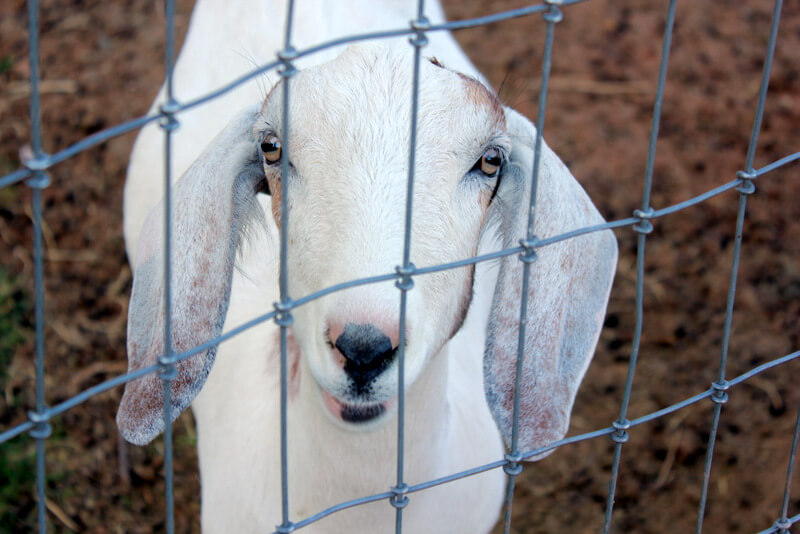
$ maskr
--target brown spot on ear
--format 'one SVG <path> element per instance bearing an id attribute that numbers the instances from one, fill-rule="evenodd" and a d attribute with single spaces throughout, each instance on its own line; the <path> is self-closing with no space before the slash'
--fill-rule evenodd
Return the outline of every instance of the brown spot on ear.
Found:
<path id="1" fill-rule="evenodd" d="M 434 56 L 435 57 L 432 57 L 428 58 L 431 64 L 440 68 L 445 68 L 443 64 Z"/>
<path id="2" fill-rule="evenodd" d="M 505 130 L 506 126 L 506 122 L 505 113 L 502 105 L 496 95 L 478 80 L 465 74 L 456 72 L 465 84 L 467 97 L 471 102 L 477 106 L 488 108 L 494 121 L 499 129 Z"/>

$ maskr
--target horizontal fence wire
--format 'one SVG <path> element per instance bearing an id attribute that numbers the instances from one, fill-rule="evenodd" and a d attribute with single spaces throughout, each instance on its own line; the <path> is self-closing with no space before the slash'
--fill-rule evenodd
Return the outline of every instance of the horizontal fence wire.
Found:
<path id="1" fill-rule="evenodd" d="M 103 130 L 51 155 L 42 150 L 39 103 L 38 0 L 28 0 L 31 86 L 30 108 L 32 156 L 23 160 L 23 167 L 0 178 L 0 189 L 23 181 L 33 190 L 32 201 L 34 248 L 36 405 L 26 421 L 0 433 L 0 444 L 26 432 L 36 439 L 37 477 L 37 518 L 39 532 L 46 532 L 45 483 L 45 442 L 50 433 L 50 420 L 100 393 L 157 372 L 164 383 L 166 532 L 174 532 L 170 400 L 170 381 L 174 376 L 175 364 L 219 344 L 265 321 L 275 320 L 281 329 L 281 410 L 282 522 L 274 531 L 280 534 L 300 529 L 340 511 L 373 502 L 387 500 L 396 510 L 396 532 L 402 532 L 402 513 L 409 500 L 408 495 L 501 467 L 508 475 L 505 532 L 509 532 L 514 483 L 520 461 L 575 443 L 610 436 L 616 443 L 604 527 L 609 532 L 622 445 L 627 439 L 629 430 L 710 398 L 715 403 L 698 515 L 697 534 L 701 531 L 717 425 L 728 390 L 763 372 L 800 358 L 799 350 L 756 367 L 730 380 L 724 379 L 747 195 L 753 193 L 755 179 L 800 160 L 799 151 L 756 169 L 752 168 L 764 109 L 782 2 L 776 0 L 755 118 L 744 169 L 733 180 L 683 202 L 655 210 L 650 204 L 650 192 L 676 0 L 670 0 L 668 11 L 641 206 L 629 217 L 540 239 L 533 234 L 538 157 L 541 147 L 554 24 L 561 20 L 560 8 L 587 0 L 556 0 L 471 19 L 431 25 L 424 16 L 424 0 L 418 0 L 417 17 L 408 28 L 352 35 L 296 51 L 291 45 L 293 2 L 288 3 L 284 48 L 275 59 L 199 98 L 183 103 L 175 101 L 172 91 L 174 48 L 174 0 L 166 0 L 166 69 L 167 103 L 152 113 Z M 170 223 L 171 135 L 180 113 L 206 103 L 267 72 L 278 69 L 283 85 L 284 142 L 282 160 L 284 175 L 288 175 L 289 149 L 288 143 L 290 78 L 296 71 L 291 61 L 334 47 L 365 40 L 393 38 L 409 35 L 414 51 L 411 133 L 403 263 L 395 272 L 335 284 L 292 301 L 287 292 L 288 269 L 287 260 L 288 194 L 284 191 L 281 208 L 280 302 L 270 311 L 190 350 L 173 353 L 169 321 L 165 321 L 164 352 L 154 365 L 114 377 L 49 408 L 44 401 L 44 287 L 41 191 L 50 183 L 46 170 L 88 149 L 159 120 L 164 129 L 166 194 L 165 209 L 165 314 L 170 318 Z M 619 418 L 609 427 L 559 440 L 531 451 L 516 451 L 517 405 L 513 413 L 514 434 L 511 449 L 503 459 L 414 485 L 403 482 L 404 395 L 403 372 L 399 373 L 399 392 L 397 482 L 388 491 L 343 502 L 293 523 L 289 517 L 286 427 L 286 372 L 287 332 L 292 310 L 332 293 L 359 286 L 394 280 L 401 292 L 401 324 L 405 315 L 406 297 L 415 277 L 517 255 L 521 259 L 543 247 L 595 232 L 631 226 L 638 234 L 635 338 Z M 410 248 L 420 54 L 430 32 L 459 30 L 536 14 L 541 13 L 547 26 L 539 107 L 528 234 L 522 245 L 447 263 L 417 268 L 410 261 Z M 739 192 L 735 248 L 727 303 L 718 377 L 709 389 L 667 407 L 628 421 L 627 414 L 643 319 L 644 242 L 654 220 L 685 210 L 734 189 Z M 785 532 L 800 519 L 800 515 L 788 516 L 789 497 L 800 432 L 799 411 L 790 452 L 781 513 L 774 525 L 763 532 Z M 527 291 L 522 291 L 521 318 L 525 317 Z M 524 356 L 521 329 L 517 368 Z M 527 279 L 530 263 L 526 261 L 523 280 Z M 404 351 L 400 342 L 400 364 Z"/>

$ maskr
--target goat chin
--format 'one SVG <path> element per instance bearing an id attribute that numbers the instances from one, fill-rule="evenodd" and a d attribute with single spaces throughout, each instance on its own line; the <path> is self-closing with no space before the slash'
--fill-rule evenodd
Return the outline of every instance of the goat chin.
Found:
<path id="1" fill-rule="evenodd" d="M 407 295 L 405 332 L 399 328 L 399 291 L 391 281 L 343 290 L 292 309 L 293 325 L 287 329 L 289 513 L 296 521 L 348 500 L 388 491 L 396 483 L 398 350 L 403 342 L 405 372 L 404 479 L 409 486 L 502 459 L 510 438 L 521 295 L 528 288 L 520 396 L 519 450 L 533 450 L 565 436 L 574 399 L 597 342 L 616 265 L 617 247 L 612 233 L 605 230 L 540 248 L 527 285 L 522 284 L 522 262 L 516 257 L 418 276 Z M 412 50 L 404 38 L 377 45 L 356 45 L 302 58 L 291 82 L 289 138 L 283 140 L 282 87 L 272 73 L 178 116 L 181 126 L 173 135 L 174 216 L 173 335 L 175 350 L 187 350 L 266 313 L 278 300 L 280 232 L 287 232 L 288 293 L 296 299 L 337 283 L 392 271 L 402 260 L 411 96 Z M 423 267 L 516 246 L 526 233 L 536 130 L 527 119 L 500 104 L 448 32 L 431 33 L 421 76 L 411 255 Z M 172 386 L 172 420 L 191 403 L 197 424 L 202 496 L 202 526 L 206 533 L 271 531 L 281 522 L 280 327 L 267 321 L 181 363 Z M 128 327 L 128 356 L 131 371 L 153 364 L 164 349 L 162 241 L 163 132 L 154 124 L 143 129 L 134 145 L 125 190 L 124 232 L 134 276 Z M 284 1 L 198 0 L 174 76 L 179 102 L 200 96 L 253 69 L 238 48 L 258 64 L 270 61 L 282 45 L 278 23 L 285 17 Z M 505 473 L 496 469 L 411 494 L 402 520 L 408 532 L 488 532 L 500 514 Z M 415 15 L 416 2 L 356 0 L 347 3 L 307 0 L 295 17 L 293 44 L 298 49 L 346 35 L 406 26 Z M 544 238 L 604 221 L 587 195 L 551 149 L 542 142 L 535 234 Z M 162 381 L 152 374 L 126 385 L 117 420 L 124 437 L 135 444 L 149 443 L 163 428 Z M 308 527 L 308 532 L 393 532 L 395 509 L 383 500 L 337 512 Z M 444 21 L 439 2 L 427 2 L 426 13 L 433 25 Z M 291 156 L 286 177 L 279 162 L 282 149 Z M 286 220 L 280 208 L 286 190 L 290 209 Z M 166 99 L 163 87 L 152 110 Z"/>

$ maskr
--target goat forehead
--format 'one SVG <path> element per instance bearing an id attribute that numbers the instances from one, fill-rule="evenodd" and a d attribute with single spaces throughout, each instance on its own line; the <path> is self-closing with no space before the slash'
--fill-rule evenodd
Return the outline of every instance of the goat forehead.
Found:
<path id="1" fill-rule="evenodd" d="M 346 157 L 354 153 L 369 154 L 377 161 L 390 164 L 401 164 L 407 159 L 410 130 L 412 83 L 412 55 L 405 47 L 399 48 L 367 46 L 355 46 L 349 48 L 337 59 L 299 73 L 291 82 L 290 105 L 290 139 L 293 155 L 309 158 L 309 163 L 331 162 L 330 156 Z M 467 159 L 493 136 L 502 133 L 506 124 L 502 108 L 492 93 L 476 80 L 424 61 L 421 65 L 417 135 L 421 157 L 425 152 L 457 154 L 467 153 Z M 268 97 L 264 112 L 265 123 L 279 132 L 281 98 L 275 98 L 283 89 L 277 86 Z"/>

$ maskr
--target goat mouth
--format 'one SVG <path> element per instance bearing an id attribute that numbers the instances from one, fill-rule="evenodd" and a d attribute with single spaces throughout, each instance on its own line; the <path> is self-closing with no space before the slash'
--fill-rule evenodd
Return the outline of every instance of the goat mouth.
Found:
<path id="1" fill-rule="evenodd" d="M 393 401 L 393 399 L 383 402 L 375 403 L 355 404 L 343 402 L 327 392 L 324 388 L 320 388 L 322 393 L 323 400 L 326 407 L 334 417 L 348 423 L 352 423 L 359 424 L 374 421 L 387 412 Z"/>

